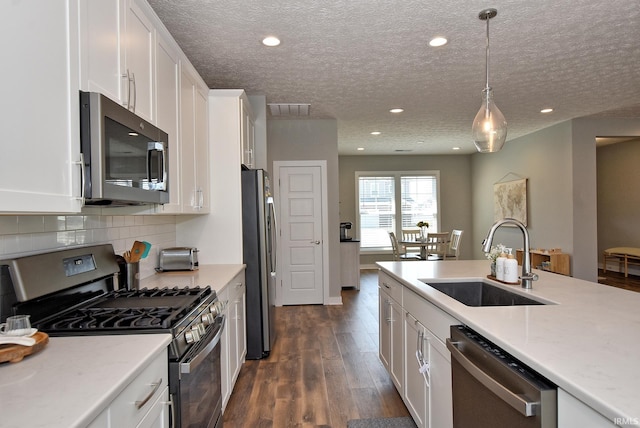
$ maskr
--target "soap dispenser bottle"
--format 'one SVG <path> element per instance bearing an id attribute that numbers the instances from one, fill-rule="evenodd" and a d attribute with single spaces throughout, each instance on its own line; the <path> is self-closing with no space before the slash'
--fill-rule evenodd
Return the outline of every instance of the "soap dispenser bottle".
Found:
<path id="1" fill-rule="evenodd" d="M 511 254 L 512 249 L 509 249 L 509 251 L 506 257 L 507 257 L 504 263 L 504 281 L 510 283 L 518 283 L 518 266 L 517 261 L 512 253 Z"/>
<path id="2" fill-rule="evenodd" d="M 496 260 L 496 278 L 500 281 L 505 281 L 504 276 L 504 272 L 506 257 L 506 255 L 503 250 L 500 254 Z"/>

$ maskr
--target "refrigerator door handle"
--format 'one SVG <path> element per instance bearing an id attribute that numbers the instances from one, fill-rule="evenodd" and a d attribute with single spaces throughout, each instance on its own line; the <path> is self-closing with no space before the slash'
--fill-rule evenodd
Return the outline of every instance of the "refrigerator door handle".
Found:
<path id="1" fill-rule="evenodd" d="M 277 221 L 274 198 L 270 196 L 267 199 L 267 203 L 269 207 L 270 212 L 273 223 L 273 236 L 272 243 L 271 266 L 271 276 L 276 278 L 277 266 L 277 238 L 278 234 Z"/>

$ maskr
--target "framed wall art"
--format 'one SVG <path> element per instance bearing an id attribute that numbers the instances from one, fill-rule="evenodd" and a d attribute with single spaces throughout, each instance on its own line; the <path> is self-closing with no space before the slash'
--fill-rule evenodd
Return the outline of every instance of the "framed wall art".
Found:
<path id="1" fill-rule="evenodd" d="M 527 227 L 527 178 L 519 178 L 519 179 L 507 181 L 501 181 L 494 184 L 494 220 L 497 221 L 504 218 L 513 218 L 521 222 Z"/>

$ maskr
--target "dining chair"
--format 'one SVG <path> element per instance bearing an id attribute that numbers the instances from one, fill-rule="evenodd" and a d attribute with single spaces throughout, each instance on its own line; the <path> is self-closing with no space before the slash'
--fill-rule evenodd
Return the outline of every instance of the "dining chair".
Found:
<path id="1" fill-rule="evenodd" d="M 390 239 L 391 241 L 394 260 L 400 261 L 401 260 L 420 260 L 419 254 L 407 253 L 406 247 L 399 245 L 397 238 L 394 232 L 389 232 Z"/>
<path id="2" fill-rule="evenodd" d="M 448 250 L 444 255 L 444 260 L 458 260 L 460 248 L 462 233 L 463 235 L 463 230 L 456 230 L 452 230 Z"/>
<path id="3" fill-rule="evenodd" d="M 427 242 L 428 246 L 426 248 L 427 258 L 431 260 L 440 260 L 444 259 L 447 252 L 447 246 L 449 242 L 449 238 L 450 236 L 449 232 L 442 232 L 438 233 L 427 233 Z"/>
<path id="4" fill-rule="evenodd" d="M 402 240 L 405 241 L 418 241 L 420 236 L 420 231 L 417 229 L 403 229 L 402 232 Z"/>

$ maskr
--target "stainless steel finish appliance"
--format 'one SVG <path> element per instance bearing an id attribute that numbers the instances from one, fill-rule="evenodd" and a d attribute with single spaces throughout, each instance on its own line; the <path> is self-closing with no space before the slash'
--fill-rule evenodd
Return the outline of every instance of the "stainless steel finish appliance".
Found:
<path id="1" fill-rule="evenodd" d="M 168 134 L 141 118 L 131 111 L 98 93 L 81 92 L 80 97 L 81 151 L 83 158 L 83 196 L 85 204 L 102 205 L 136 205 L 148 203 L 156 203 L 161 204 L 169 202 L 168 173 Z"/>
<path id="2" fill-rule="evenodd" d="M 276 240 L 277 228 L 273 197 L 271 191 L 269 176 L 264 170 L 251 170 L 243 169 L 241 173 L 242 185 L 243 231 L 243 254 L 246 267 L 246 293 L 247 359 L 259 359 L 267 356 L 271 350 L 276 337 L 275 320 Z"/>
<path id="3" fill-rule="evenodd" d="M 493 428 L 498 427 L 521 428 L 557 428 L 557 387 L 552 383 L 480 335 L 464 326 L 450 326 L 451 339 L 447 339 L 447 348 L 451 351 L 453 411 L 454 428 Z"/>
<path id="4" fill-rule="evenodd" d="M 171 248 L 165 248 L 160 251 L 159 262 L 159 267 L 157 270 L 161 271 L 184 270 L 197 270 L 199 266 L 198 259 L 198 252 L 197 248 L 187 247 L 175 247 Z"/>
<path id="5" fill-rule="evenodd" d="M 2 315 L 31 314 L 32 326 L 53 336 L 103 335 L 108 334 L 170 333 L 173 337 L 168 354 L 171 427 L 220 427 L 222 423 L 222 396 L 221 391 L 220 340 L 225 320 L 216 293 L 209 287 L 195 287 L 152 289 L 117 289 L 116 278 L 119 268 L 112 246 L 108 244 L 52 252 L 0 262 L 2 269 L 0 280 L 12 282 L 9 287 L 3 282 L 1 288 L 14 291 L 3 297 L 3 302 L 12 302 Z"/>

